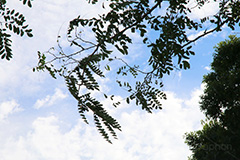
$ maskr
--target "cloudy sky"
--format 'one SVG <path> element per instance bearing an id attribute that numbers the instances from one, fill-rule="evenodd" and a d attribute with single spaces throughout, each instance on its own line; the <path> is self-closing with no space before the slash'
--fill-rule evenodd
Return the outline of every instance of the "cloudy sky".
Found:
<path id="1" fill-rule="evenodd" d="M 186 160 L 191 153 L 184 141 L 184 133 L 196 130 L 201 128 L 200 122 L 205 116 L 200 112 L 198 103 L 200 94 L 201 95 L 205 86 L 201 83 L 203 75 L 209 72 L 209 65 L 212 60 L 213 46 L 234 32 L 225 29 L 220 33 L 213 34 L 195 43 L 194 49 L 197 55 L 190 59 L 191 69 L 187 71 L 176 71 L 164 79 L 164 90 L 167 94 L 167 100 L 163 102 L 163 110 L 158 111 L 151 114 L 142 111 L 132 103 L 129 105 L 122 103 L 117 109 L 113 108 L 108 100 L 103 100 L 102 102 L 113 116 L 118 119 L 122 127 L 122 132 L 118 132 L 119 140 L 114 140 L 112 144 L 107 143 L 99 134 L 93 124 L 87 125 L 83 123 L 78 114 L 76 101 L 70 95 L 67 90 L 63 79 L 59 78 L 55 80 L 50 77 L 48 73 L 43 72 L 33 73 L 31 69 L 37 65 L 37 51 L 45 51 L 56 44 L 57 37 L 59 33 L 64 34 L 69 20 L 80 15 L 87 18 L 98 14 L 104 12 L 101 8 L 101 3 L 93 6 L 87 4 L 87 0 L 43 0 L 33 1 L 33 6 L 31 9 L 23 5 L 17 0 L 8 1 L 9 8 L 16 8 L 25 15 L 28 23 L 33 30 L 34 37 L 30 39 L 26 37 L 22 38 L 16 36 L 12 36 L 14 57 L 10 62 L 1 60 L 0 65 L 0 149 L 1 160 L 45 160 L 105 160 L 109 159 L 114 160 L 120 160 L 124 159 L 129 160 Z M 195 10 L 191 16 L 196 19 L 216 12 L 218 6 L 213 3 L 211 3 L 202 10 Z M 141 44 L 136 43 L 131 46 L 132 53 L 140 53 L 141 48 Z M 106 89 L 111 90 L 111 79 L 107 78 L 106 81 L 101 82 L 101 86 Z M 193 37 L 199 34 L 198 32 L 188 34 Z M 129 61 L 136 59 L 132 54 Z M 121 100 L 121 93 L 116 97 Z"/>

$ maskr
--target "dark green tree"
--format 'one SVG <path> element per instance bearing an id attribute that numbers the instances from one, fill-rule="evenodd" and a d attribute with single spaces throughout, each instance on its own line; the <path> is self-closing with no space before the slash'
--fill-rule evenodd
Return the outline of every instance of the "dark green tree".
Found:
<path id="1" fill-rule="evenodd" d="M 6 59 L 9 60 L 11 59 L 13 54 L 12 53 L 11 45 L 12 41 L 10 38 L 11 38 L 11 33 L 10 35 L 9 31 L 14 33 L 20 36 L 22 36 L 26 33 L 28 37 L 32 37 L 32 30 L 27 27 L 29 26 L 25 23 L 26 21 L 24 15 L 18 12 L 14 9 L 11 9 L 7 7 L 7 1 L 5 0 L 0 0 L 0 13 L 1 17 L 0 26 L 0 55 L 2 59 Z M 25 5 L 26 4 L 30 7 L 32 7 L 31 0 L 23 0 L 23 4 Z"/>
<path id="2" fill-rule="evenodd" d="M 78 101 L 79 111 L 83 119 L 87 122 L 85 112 L 92 111 L 94 118 L 97 127 L 104 137 L 110 142 L 109 136 L 104 127 L 116 138 L 115 129 L 121 130 L 120 126 L 115 119 L 110 116 L 97 98 L 92 96 L 92 91 L 101 93 L 107 98 L 113 99 L 113 95 L 108 95 L 100 90 L 96 77 L 102 78 L 106 77 L 103 73 L 104 70 L 110 71 L 115 62 L 120 62 L 123 64 L 116 71 L 117 76 L 132 76 L 134 80 L 128 81 L 116 80 L 119 87 L 125 89 L 128 94 L 125 99 L 127 103 L 133 101 L 144 110 L 150 113 L 155 109 L 161 109 L 160 99 L 166 99 L 166 96 L 162 90 L 163 85 L 161 80 L 164 74 L 168 74 L 175 69 L 186 69 L 191 68 L 188 60 L 195 52 L 191 49 L 193 42 L 213 32 L 221 31 L 224 24 L 233 29 L 239 23 L 240 17 L 239 1 L 230 0 L 228 1 L 220 1 L 218 13 L 209 17 L 194 21 L 188 16 L 191 11 L 188 4 L 190 0 L 171 0 L 167 1 L 159 0 L 152 1 L 146 0 L 109 0 L 107 3 L 101 2 L 104 9 L 108 3 L 109 12 L 89 19 L 85 19 L 80 16 L 72 20 L 69 25 L 69 29 L 67 35 L 71 48 L 77 52 L 69 52 L 69 48 L 64 50 L 60 43 L 61 37 L 58 38 L 58 46 L 44 53 L 39 52 L 39 61 L 38 66 L 33 70 L 48 70 L 54 79 L 57 74 L 64 78 L 68 88 L 73 97 Z M 142 70 L 142 64 L 128 64 L 122 57 L 128 55 L 129 49 L 129 44 L 133 42 L 130 32 L 136 33 L 142 37 L 142 44 L 149 48 L 148 60 L 146 60 L 150 68 L 146 71 Z M 192 40 L 189 40 L 187 33 L 191 29 L 197 31 L 204 30 L 204 33 Z M 89 40 L 82 32 L 82 28 L 89 28 L 95 36 L 95 41 Z M 206 0 L 196 0 L 196 5 L 193 7 L 201 7 L 210 1 Z M 202 24 L 210 24 L 212 29 L 204 28 Z M 89 3 L 96 4 L 99 0 L 89 0 Z M 164 10 L 165 14 L 161 15 L 157 14 L 160 10 Z M 113 53 L 113 46 L 120 54 Z M 119 102 L 113 102 L 114 107 L 121 103 Z M 163 4 L 168 8 L 162 8 Z M 157 35 L 151 38 L 151 34 Z"/>
<path id="3" fill-rule="evenodd" d="M 204 76 L 203 82 L 206 83 L 206 88 L 203 95 L 201 97 L 200 106 L 201 110 L 205 113 L 209 122 L 205 122 L 202 130 L 197 131 L 186 134 L 186 142 L 189 146 L 193 153 L 191 160 L 239 160 L 240 150 L 240 104 L 240 39 L 235 36 L 229 36 L 229 39 L 219 43 L 215 48 L 214 58 L 212 64 L 211 63 L 212 72 Z"/>

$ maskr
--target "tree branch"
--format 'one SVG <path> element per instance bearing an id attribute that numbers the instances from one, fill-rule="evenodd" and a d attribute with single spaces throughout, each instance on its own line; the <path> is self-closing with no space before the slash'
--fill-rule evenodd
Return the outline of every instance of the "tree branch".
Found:
<path id="1" fill-rule="evenodd" d="M 153 10 L 157 8 L 157 6 L 159 6 L 161 4 L 162 0 L 158 1 L 150 10 L 147 11 L 149 12 L 147 12 L 143 15 L 139 21 L 137 21 L 131 25 L 129 25 L 129 26 L 125 28 L 121 31 L 110 38 L 111 39 L 113 39 L 118 36 L 122 34 L 127 30 L 138 24 L 140 22 L 146 17 L 150 14 L 151 14 Z"/>
<path id="2" fill-rule="evenodd" d="M 226 19 L 225 21 L 220 24 L 216 27 L 210 30 L 206 31 L 204 31 L 204 33 L 194 39 L 189 41 L 181 47 L 183 48 L 196 41 L 202 37 L 203 37 L 215 31 L 223 26 L 227 21 Z"/>

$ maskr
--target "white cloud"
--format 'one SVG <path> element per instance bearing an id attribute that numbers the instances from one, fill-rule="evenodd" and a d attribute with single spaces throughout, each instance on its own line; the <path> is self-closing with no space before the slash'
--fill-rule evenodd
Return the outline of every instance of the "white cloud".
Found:
<path id="1" fill-rule="evenodd" d="M 206 16 L 211 16 L 215 14 L 219 11 L 219 1 L 215 2 L 212 0 L 209 1 L 209 3 L 207 3 L 199 9 L 198 7 L 194 7 L 196 6 L 196 2 L 192 0 L 189 3 L 190 10 L 192 8 L 191 12 L 192 11 L 189 15 L 191 18 L 199 20 L 201 18 L 208 17 Z"/>
<path id="2" fill-rule="evenodd" d="M 203 68 L 206 70 L 209 71 L 211 70 L 211 67 L 207 66 Z"/>
<path id="3" fill-rule="evenodd" d="M 10 100 L 12 101 L 8 101 L 0 103 L 0 122 L 5 119 L 11 114 L 16 113 L 14 112 L 18 112 L 22 110 L 19 106 L 19 104 L 14 100 Z"/>
<path id="4" fill-rule="evenodd" d="M 65 99 L 68 95 L 63 93 L 60 89 L 56 88 L 58 89 L 55 89 L 55 93 L 52 96 L 48 95 L 44 98 L 39 100 L 38 99 L 34 106 L 34 108 L 38 109 L 42 107 L 49 106 L 53 106 L 51 105 L 57 104 L 55 103 L 63 99 Z"/>
<path id="5" fill-rule="evenodd" d="M 32 124 L 32 131 L 29 131 L 27 135 L 16 138 L 8 138 L 8 140 L 4 147 L 0 152 L 2 156 L 1 158 L 5 160 L 11 160 L 15 159 L 24 160 L 28 160 L 32 159 L 39 160 L 43 159 L 60 160 L 75 160 L 80 159 L 75 156 L 79 154 L 75 150 L 80 151 L 78 146 L 75 144 L 80 143 L 79 138 L 79 133 L 78 135 L 79 130 L 78 128 L 74 128 L 66 134 L 62 133 L 59 129 L 59 120 L 54 116 L 49 116 L 47 117 L 40 117 L 35 120 Z"/>
<path id="6" fill-rule="evenodd" d="M 94 159 L 103 160 L 108 159 L 119 160 L 123 159 L 140 160 L 150 159 L 153 160 L 157 159 L 168 160 L 185 160 L 190 153 L 189 149 L 184 142 L 183 136 L 185 132 L 196 130 L 200 127 L 200 121 L 203 117 L 203 114 L 199 110 L 198 104 L 199 96 L 202 92 L 202 89 L 195 89 L 189 100 L 178 99 L 176 95 L 170 92 L 167 92 L 168 100 L 163 102 L 163 110 L 154 112 L 153 114 L 149 114 L 141 110 L 134 109 L 130 110 L 123 105 L 117 112 L 111 112 L 119 121 L 122 126 L 122 132 L 118 132 L 119 140 L 114 140 L 112 145 L 107 143 L 97 132 L 94 126 L 84 124 L 81 119 L 71 127 L 66 129 L 66 123 L 61 121 L 61 117 L 54 115 L 39 117 L 34 120 L 31 127 L 26 134 L 19 136 L 15 135 L 4 135 L 8 138 L 2 137 L 6 141 L 0 140 L 2 145 L 1 147 L 0 154 L 4 160 L 12 160 L 17 158 L 20 160 L 28 160 L 33 159 L 38 160 L 42 159 L 61 160 L 77 160 Z"/>

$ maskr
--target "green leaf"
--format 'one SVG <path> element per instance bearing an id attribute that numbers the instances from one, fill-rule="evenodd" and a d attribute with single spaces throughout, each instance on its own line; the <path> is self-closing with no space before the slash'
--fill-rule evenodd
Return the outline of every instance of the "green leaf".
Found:
<path id="1" fill-rule="evenodd" d="M 189 69 L 190 67 L 190 65 L 188 61 L 182 61 L 183 65 L 184 70 L 185 69 Z"/>
<path id="2" fill-rule="evenodd" d="M 33 34 L 29 32 L 27 32 L 28 37 L 33 37 Z"/>
<path id="3" fill-rule="evenodd" d="M 104 96 L 105 98 L 109 98 L 108 97 L 105 93 Z"/>
<path id="4" fill-rule="evenodd" d="M 135 28 L 133 26 L 131 29 L 132 34 L 133 33 L 135 33 Z"/>
<path id="5" fill-rule="evenodd" d="M 110 69 L 109 65 L 106 65 L 105 68 L 107 71 L 110 71 Z"/>
<path id="6" fill-rule="evenodd" d="M 126 100 L 126 101 L 129 105 L 130 102 L 129 97 L 127 97 Z"/>
<path id="7" fill-rule="evenodd" d="M 32 1 L 28 0 L 28 5 L 31 9 L 32 6 L 31 2 Z"/>

